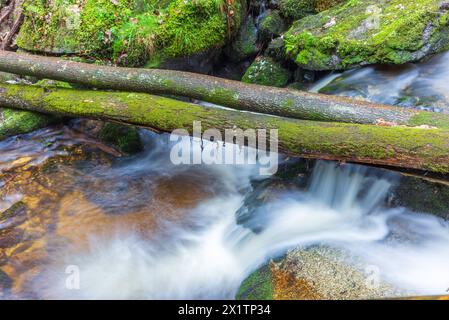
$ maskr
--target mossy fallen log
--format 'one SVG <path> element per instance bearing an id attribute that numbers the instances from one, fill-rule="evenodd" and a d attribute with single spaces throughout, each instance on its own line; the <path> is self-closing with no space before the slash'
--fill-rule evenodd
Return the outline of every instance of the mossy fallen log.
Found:
<path id="1" fill-rule="evenodd" d="M 289 155 L 332 160 L 423 170 L 444 174 L 449 173 L 449 129 L 412 128 L 403 126 L 382 126 L 339 123 L 333 122 L 329 123 L 269 116 L 212 107 L 206 107 L 158 96 L 141 93 L 117 92 L 55 88 L 43 88 L 36 86 L 28 86 L 0 84 L 0 106 L 63 116 L 83 117 L 120 122 L 144 127 L 163 132 L 170 132 L 175 129 L 185 129 L 192 133 L 193 121 L 201 121 L 203 130 L 213 128 L 222 131 L 236 127 L 242 129 L 278 129 L 279 151 Z"/>
<path id="2" fill-rule="evenodd" d="M 372 124 L 418 126 L 424 125 L 449 129 L 449 115 L 376 104 L 344 97 L 340 97 L 304 92 L 296 90 L 270 87 L 244 83 L 209 76 L 169 70 L 120 68 L 80 63 L 53 57 L 46 57 L 0 51 L 0 71 L 70 82 L 102 89 L 112 89 L 126 91 L 176 95 L 209 102 L 236 109 L 301 119 L 323 121 Z"/>

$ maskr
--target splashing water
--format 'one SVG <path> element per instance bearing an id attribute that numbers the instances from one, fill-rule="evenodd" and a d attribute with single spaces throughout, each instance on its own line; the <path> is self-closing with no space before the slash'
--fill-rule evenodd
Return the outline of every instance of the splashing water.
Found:
<path id="1" fill-rule="evenodd" d="M 372 66 L 354 70 L 347 71 L 341 74 L 335 73 L 324 78 L 314 86 L 311 90 L 317 92 L 347 96 L 364 98 L 374 102 L 411 107 L 432 111 L 449 113 L 448 107 L 449 103 L 449 53 L 444 53 L 434 57 L 426 62 L 418 64 L 409 64 L 395 67 L 391 66 Z"/>
<path id="2" fill-rule="evenodd" d="M 236 214 L 250 188 L 254 168 L 227 166 L 176 167 L 167 164 L 169 149 L 165 138 L 151 136 L 152 150 L 107 170 L 105 176 L 99 175 L 95 179 L 122 180 L 132 172 L 132 178 L 147 177 L 149 173 L 175 177 L 181 172 L 187 173 L 187 178 L 205 171 L 217 184 L 210 183 L 211 195 L 194 207 L 181 220 L 165 221 L 149 236 L 143 236 L 123 224 L 106 234 L 90 234 L 87 247 L 79 250 L 55 247 L 51 252 L 52 259 L 32 282 L 28 290 L 37 294 L 39 298 L 136 299 L 233 299 L 238 288 L 245 277 L 272 257 L 283 254 L 288 249 L 301 245 L 328 244 L 346 249 L 379 268 L 383 279 L 411 293 L 428 294 L 444 293 L 449 285 L 447 266 L 449 262 L 449 230 L 444 222 L 432 216 L 412 214 L 401 208 L 387 209 L 382 206 L 396 175 L 376 170 L 374 175 L 365 167 L 349 165 L 339 167 L 330 162 L 317 162 L 307 191 L 286 192 L 279 199 L 266 203 L 250 217 L 244 225 L 237 224 Z M 68 290 L 66 286 L 66 266 L 76 266 L 80 273 L 80 290 Z M 387 241 L 392 232 L 401 234 L 401 241 Z M 251 231 L 256 224 L 261 229 L 257 232 Z M 414 235 L 413 241 L 406 240 L 409 235 Z M 406 231 L 396 226 L 407 225 Z M 27 296 L 26 291 L 17 296 Z"/>

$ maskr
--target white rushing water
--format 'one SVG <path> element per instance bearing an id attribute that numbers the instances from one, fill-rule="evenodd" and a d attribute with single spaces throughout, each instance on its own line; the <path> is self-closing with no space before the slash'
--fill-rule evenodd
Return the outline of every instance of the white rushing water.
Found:
<path id="1" fill-rule="evenodd" d="M 349 250 L 367 262 L 378 267 L 384 280 L 410 292 L 421 294 L 443 294 L 449 286 L 449 229 L 443 221 L 432 216 L 408 213 L 405 209 L 385 209 L 382 204 L 391 186 L 392 179 L 381 174 L 376 175 L 368 174 L 365 167 L 348 165 L 340 167 L 330 162 L 318 162 L 307 192 L 289 192 L 260 210 L 243 226 L 236 224 L 236 212 L 241 206 L 255 168 L 247 167 L 219 166 L 204 168 L 213 172 L 215 179 L 226 182 L 216 194 L 192 210 L 186 219 L 181 222 L 166 223 L 160 232 L 151 239 L 142 239 L 130 230 L 117 230 L 112 237 L 91 237 L 89 249 L 74 253 L 56 252 L 54 256 L 63 257 L 52 265 L 34 283 L 35 291 L 45 298 L 77 298 L 98 299 L 107 298 L 128 299 L 132 298 L 159 299 L 212 299 L 217 298 L 232 299 L 243 279 L 269 259 L 298 245 L 329 244 Z M 188 167 L 167 167 L 168 147 L 160 144 L 150 154 L 125 165 L 135 173 L 150 168 L 154 170 L 167 170 L 166 174 L 173 174 L 179 170 L 192 170 Z M 80 272 L 80 290 L 67 290 L 66 285 L 67 278 L 66 267 L 72 265 L 78 267 Z M 389 234 L 400 231 L 396 230 L 397 225 L 406 226 L 406 232 L 414 241 L 385 241 Z M 258 226 L 260 231 L 255 233 L 249 229 L 253 224 Z M 126 170 L 122 166 L 118 171 Z"/>
<path id="2" fill-rule="evenodd" d="M 428 61 L 417 64 L 409 64 L 395 67 L 389 66 L 370 66 L 341 73 L 334 73 L 324 78 L 315 84 L 310 91 L 364 98 L 371 101 L 376 102 L 409 107 L 416 107 L 428 110 L 449 113 L 448 105 L 449 101 L 449 53 L 444 53 L 433 57 Z"/>

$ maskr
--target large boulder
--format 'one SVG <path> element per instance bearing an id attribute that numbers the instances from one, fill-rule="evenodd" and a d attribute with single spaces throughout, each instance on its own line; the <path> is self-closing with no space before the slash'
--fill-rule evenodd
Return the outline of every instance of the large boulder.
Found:
<path id="1" fill-rule="evenodd" d="M 29 0 L 23 6 L 25 20 L 17 39 L 18 47 L 30 51 L 57 54 L 72 54 L 92 56 L 101 59 L 109 59 L 123 65 L 135 66 L 147 64 L 151 67 L 159 66 L 169 59 L 202 53 L 217 48 L 222 48 L 237 31 L 242 19 L 246 4 L 243 0 L 237 0 L 232 2 L 208 0 L 155 0 L 151 1 L 131 0 L 86 0 L 82 1 L 72 0 Z"/>
<path id="2" fill-rule="evenodd" d="M 236 296 L 239 300 L 256 299 L 295 300 L 338 300 L 361 299 L 373 299 L 396 296 L 400 294 L 399 290 L 382 281 L 378 286 L 371 286 L 365 274 L 366 265 L 358 261 L 347 252 L 343 250 L 322 246 L 313 247 L 299 247 L 288 252 L 285 257 L 276 262 L 272 262 L 251 274 L 242 284 Z"/>
<path id="3" fill-rule="evenodd" d="M 290 58 L 302 67 L 311 70 L 329 70 L 346 69 L 357 66 L 379 63 L 386 64 L 402 64 L 408 62 L 417 61 L 427 56 L 449 48 L 449 8 L 439 0 L 402 1 L 396 0 L 360 0 L 347 2 L 313 16 L 308 16 L 295 22 L 285 36 L 285 49 Z"/>

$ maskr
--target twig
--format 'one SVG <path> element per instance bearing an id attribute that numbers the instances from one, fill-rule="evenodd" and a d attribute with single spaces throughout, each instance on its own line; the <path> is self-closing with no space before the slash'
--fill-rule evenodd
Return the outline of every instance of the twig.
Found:
<path id="1" fill-rule="evenodd" d="M 0 25 L 4 22 L 14 10 L 14 1 L 12 1 L 9 6 L 7 10 L 5 11 L 3 15 L 0 16 Z"/>
<path id="2" fill-rule="evenodd" d="M 10 31 L 4 40 L 2 44 L 0 49 L 3 50 L 5 50 L 9 48 L 12 41 L 15 35 L 16 35 L 20 28 L 22 24 L 24 19 L 24 15 L 23 12 L 20 12 L 19 16 L 14 23 Z"/>

